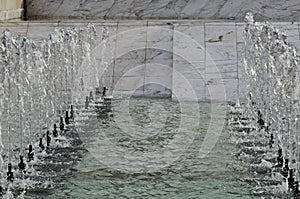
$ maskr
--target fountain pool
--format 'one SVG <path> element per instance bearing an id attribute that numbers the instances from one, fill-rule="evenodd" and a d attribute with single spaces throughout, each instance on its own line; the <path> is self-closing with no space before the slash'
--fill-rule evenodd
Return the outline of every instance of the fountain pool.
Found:
<path id="1" fill-rule="evenodd" d="M 88 112 L 84 109 L 85 118 L 79 118 L 78 133 L 85 149 L 77 152 L 78 159 L 74 165 L 63 171 L 58 173 L 59 177 L 54 182 L 51 188 L 32 190 L 28 193 L 31 197 L 58 198 L 256 198 L 252 191 L 254 191 L 246 179 L 253 179 L 252 173 L 248 173 L 248 168 L 235 157 L 237 150 L 235 143 L 231 142 L 229 131 L 225 128 L 212 151 L 204 158 L 199 158 L 199 150 L 207 131 L 212 116 L 211 111 L 212 106 L 219 106 L 219 108 L 226 109 L 226 104 L 218 104 L 189 102 L 188 105 L 199 108 L 189 113 L 193 115 L 198 110 L 200 117 L 200 121 L 197 127 L 190 129 L 186 126 L 180 130 L 180 103 L 165 99 L 131 98 L 129 102 L 129 111 L 132 121 L 128 126 L 132 125 L 132 129 L 142 129 L 139 135 L 135 132 L 129 133 L 121 127 L 116 121 L 128 121 L 124 113 L 123 101 L 129 99 L 114 99 L 112 111 L 107 113 L 108 117 L 101 115 L 96 107 Z M 173 154 L 179 155 L 171 161 L 161 160 L 160 152 L 173 140 L 175 135 L 184 131 L 192 131 L 194 138 L 191 144 L 182 139 Z M 116 154 L 117 147 L 123 148 L 124 158 L 120 157 Z M 151 167 L 152 159 L 159 164 L 161 168 Z M 155 152 L 150 156 L 148 151 Z M 95 154 L 95 150 L 100 155 Z"/>
<path id="2" fill-rule="evenodd" d="M 108 96 L 114 93 L 113 87 L 102 82 L 100 71 L 93 64 L 92 50 L 95 46 L 96 30 L 90 23 L 86 28 L 57 29 L 45 40 L 37 44 L 31 39 L 22 36 L 14 37 L 7 29 L 2 33 L 0 53 L 1 54 L 0 99 L 1 108 L 0 173 L 1 194 L 5 198 L 294 198 L 298 198 L 299 163 L 297 120 L 297 100 L 293 94 L 298 75 L 295 51 L 285 43 L 285 36 L 268 24 L 260 26 L 250 20 L 245 28 L 246 50 L 251 56 L 246 57 L 247 70 L 250 80 L 248 104 L 242 107 L 238 102 L 234 108 L 227 103 L 205 102 L 173 101 L 169 99 L 160 99 Z M 109 32 L 104 29 L 102 38 L 105 47 Z M 272 49 L 263 43 L 263 39 L 274 45 Z M 103 59 L 101 64 L 109 66 Z M 226 120 L 228 122 L 220 132 Z M 259 95 L 264 92 L 270 95 Z"/>

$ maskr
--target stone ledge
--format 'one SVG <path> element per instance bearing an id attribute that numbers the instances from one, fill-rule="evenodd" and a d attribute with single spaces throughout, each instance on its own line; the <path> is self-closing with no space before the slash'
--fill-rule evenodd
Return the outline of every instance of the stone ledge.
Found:
<path id="1" fill-rule="evenodd" d="M 2 21 L 14 19 L 21 19 L 22 15 L 23 15 L 24 9 L 17 9 L 15 10 L 10 10 L 4 11 L 0 11 L 0 21 Z"/>

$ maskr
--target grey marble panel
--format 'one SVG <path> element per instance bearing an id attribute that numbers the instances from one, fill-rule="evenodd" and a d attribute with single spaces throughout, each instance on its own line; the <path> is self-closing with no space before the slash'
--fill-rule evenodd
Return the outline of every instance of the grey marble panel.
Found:
<path id="1" fill-rule="evenodd" d="M 134 51 L 146 48 L 146 36 L 147 30 L 146 26 L 142 26 L 124 25 L 120 25 L 118 26 L 117 35 L 116 54 L 116 58 L 117 58 L 132 51 Z"/>
<path id="2" fill-rule="evenodd" d="M 114 76 L 144 76 L 145 74 L 145 64 L 144 60 L 142 60 L 136 59 L 138 60 L 132 59 L 119 59 L 119 58 L 115 60 Z"/>
<path id="3" fill-rule="evenodd" d="M 172 94 L 172 93 L 171 89 L 161 85 L 162 84 L 156 84 L 151 83 L 144 85 L 144 96 L 149 97 L 157 97 L 170 98 Z"/>
<path id="4" fill-rule="evenodd" d="M 38 16 L 48 18 L 46 17 L 51 17 L 80 18 L 84 19 L 85 18 L 103 18 L 113 5 L 115 1 L 113 0 L 90 1 L 72 0 L 73 1 L 63 0 L 64 1 L 56 0 L 52 1 L 44 0 L 40 0 L 36 1 L 32 0 L 29 0 L 27 4 L 28 12 L 28 16 Z"/>
<path id="5" fill-rule="evenodd" d="M 149 63 L 158 63 L 169 66 L 171 67 L 172 65 L 173 60 L 173 56 L 172 52 L 166 51 L 163 50 L 150 48 L 146 50 L 146 62 Z"/>
<path id="6" fill-rule="evenodd" d="M 206 61 L 210 61 L 211 60 L 215 61 L 230 60 L 235 60 L 237 59 L 236 44 L 237 43 L 230 43 L 226 44 L 218 42 L 216 43 L 206 43 Z"/>
<path id="7" fill-rule="evenodd" d="M 238 71 L 237 64 L 236 60 L 226 60 L 224 61 L 210 61 L 206 62 L 206 77 L 207 79 L 214 78 L 212 79 L 216 78 L 231 79 L 238 78 Z"/>
<path id="8" fill-rule="evenodd" d="M 147 63 L 146 65 L 145 76 L 148 77 L 160 77 L 167 78 L 171 79 L 172 73 L 172 67 L 170 67 L 170 66 L 158 63 Z"/>
<path id="9" fill-rule="evenodd" d="M 174 59 L 173 66 L 173 70 L 181 74 L 187 79 L 205 79 L 205 62 L 193 62 L 179 61 L 175 61 Z"/>
<path id="10" fill-rule="evenodd" d="M 121 93 L 123 90 L 127 94 L 131 92 L 135 92 L 137 90 L 143 90 L 144 80 L 144 76 L 129 76 L 131 77 L 125 76 L 119 77 L 115 76 L 113 82 L 114 80 L 114 91 L 118 91 Z"/>
<path id="11" fill-rule="evenodd" d="M 153 25 L 148 25 L 147 32 L 147 48 L 152 48 L 170 52 L 172 52 L 173 42 L 173 27 L 171 26 L 156 26 L 158 25 L 151 26 Z"/>
<path id="12" fill-rule="evenodd" d="M 122 77 L 131 77 L 136 78 L 141 77 L 139 78 L 144 78 L 145 72 L 145 48 L 141 50 L 133 51 L 126 54 L 114 60 L 114 66 L 113 70 L 114 82 L 115 83 Z"/>
<path id="13" fill-rule="evenodd" d="M 195 61 L 204 61 L 205 59 L 205 46 L 198 43 L 193 40 L 191 40 L 188 38 L 181 37 L 179 40 L 178 36 L 180 35 L 176 35 L 175 39 L 174 37 L 174 42 L 173 51 L 174 55 L 178 55 L 177 56 L 176 58 L 179 60 L 185 60 L 190 62 Z"/>
<path id="14" fill-rule="evenodd" d="M 243 34 L 244 34 L 245 23 L 236 23 L 236 34 L 237 38 L 236 39 L 238 43 L 244 43 L 244 38 Z"/>
<path id="15" fill-rule="evenodd" d="M 214 43 L 214 42 L 233 43 L 237 42 L 236 41 L 236 34 L 235 23 L 231 23 L 229 22 L 227 23 L 206 23 L 205 26 L 205 41 L 208 42 Z"/>
<path id="16" fill-rule="evenodd" d="M 182 21 L 184 22 L 180 22 L 174 25 L 174 36 L 177 36 L 177 39 L 180 39 L 180 37 L 188 37 L 188 39 L 194 40 L 201 45 L 204 45 L 204 23 L 198 22 L 190 22 Z"/>
<path id="17" fill-rule="evenodd" d="M 287 0 L 283 2 L 279 0 L 267 1 L 226 0 L 220 1 L 202 0 L 204 1 L 194 0 L 179 0 L 175 1 L 169 0 L 158 0 L 154 1 L 148 0 L 143 1 L 133 0 L 103 0 L 97 1 L 67 0 L 28 0 L 28 12 L 29 16 L 34 17 L 38 16 L 43 17 L 67 18 L 94 19 L 129 19 L 127 18 L 136 19 L 207 19 L 212 20 L 216 19 L 223 20 L 229 19 L 232 20 L 243 21 L 244 17 L 247 12 L 252 12 L 259 21 L 271 20 L 276 21 L 299 21 L 300 15 L 298 11 L 300 7 L 300 4 L 298 0 Z"/>
<path id="18" fill-rule="evenodd" d="M 175 1 L 169 0 L 160 0 L 158 1 L 152 1 L 148 4 L 147 5 L 147 9 L 143 9 L 143 13 L 139 15 L 141 16 L 139 17 L 152 18 L 169 18 L 167 19 L 174 18 L 172 17 L 178 18 L 180 14 L 180 10 L 188 3 L 184 0 L 179 0 Z"/>
<path id="19" fill-rule="evenodd" d="M 207 100 L 220 101 L 231 101 L 237 99 L 238 91 L 238 79 L 206 79 L 206 96 Z"/>
<path id="20" fill-rule="evenodd" d="M 148 96 L 167 97 L 171 97 L 172 83 L 171 73 L 170 75 L 166 77 L 160 76 L 146 76 L 145 79 L 144 91 L 144 95 Z"/>
<path id="21" fill-rule="evenodd" d="M 173 71 L 172 90 L 172 99 L 179 100 L 186 100 L 190 101 L 199 100 L 204 100 L 206 97 L 205 80 L 201 78 L 197 79 L 187 79 L 183 74 L 176 72 L 178 71 Z"/>
<path id="22" fill-rule="evenodd" d="M 117 0 L 119 1 L 114 1 L 114 2 L 106 14 L 106 17 L 115 19 L 116 18 L 120 19 L 124 17 L 127 17 L 134 16 L 134 10 L 133 3 L 134 5 L 134 0 Z"/>

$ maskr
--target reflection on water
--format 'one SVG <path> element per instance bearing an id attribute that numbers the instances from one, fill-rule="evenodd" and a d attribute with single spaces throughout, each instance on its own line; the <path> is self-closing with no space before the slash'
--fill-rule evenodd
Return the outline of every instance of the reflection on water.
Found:
<path id="1" fill-rule="evenodd" d="M 54 198 L 253 198 L 250 194 L 248 182 L 240 180 L 248 175 L 246 167 L 239 161 L 234 158 L 237 148 L 228 140 L 229 136 L 226 125 L 218 140 L 217 144 L 205 158 L 199 158 L 199 151 L 209 125 L 211 117 L 211 107 L 220 105 L 205 103 L 186 102 L 182 104 L 165 99 L 138 99 L 129 99 L 128 106 L 124 106 L 124 100 L 114 100 L 112 111 L 104 113 L 96 108 L 80 113 L 86 116 L 78 119 L 78 132 L 83 143 L 83 147 L 87 149 L 78 151 L 77 165 L 61 173 L 64 173 L 48 192 L 39 193 L 39 197 Z M 188 109 L 182 111 L 182 106 Z M 222 105 L 221 110 L 227 107 Z M 196 118 L 198 122 L 194 123 Z"/>

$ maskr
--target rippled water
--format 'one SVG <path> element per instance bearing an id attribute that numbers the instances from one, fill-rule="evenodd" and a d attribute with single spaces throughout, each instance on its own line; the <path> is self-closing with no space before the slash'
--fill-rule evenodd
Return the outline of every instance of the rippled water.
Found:
<path id="1" fill-rule="evenodd" d="M 80 113 L 77 119 L 77 130 L 83 144 L 73 148 L 69 155 L 73 161 L 66 159 L 65 163 L 71 166 L 60 168 L 51 188 L 41 189 L 32 191 L 29 196 L 40 198 L 147 198 L 256 198 L 250 195 L 250 184 L 242 179 L 251 177 L 243 163 L 235 158 L 237 151 L 236 145 L 229 141 L 229 135 L 226 125 L 219 137 L 215 135 L 216 144 L 207 156 L 203 158 L 199 157 L 199 152 L 212 118 L 221 122 L 222 118 L 212 114 L 212 107 L 222 111 L 226 110 L 226 104 L 217 104 L 188 102 L 184 103 L 174 102 L 167 99 L 154 99 L 132 98 L 128 101 L 120 100 L 114 100 L 112 110 L 107 112 L 101 111 L 95 107 Z"/>

